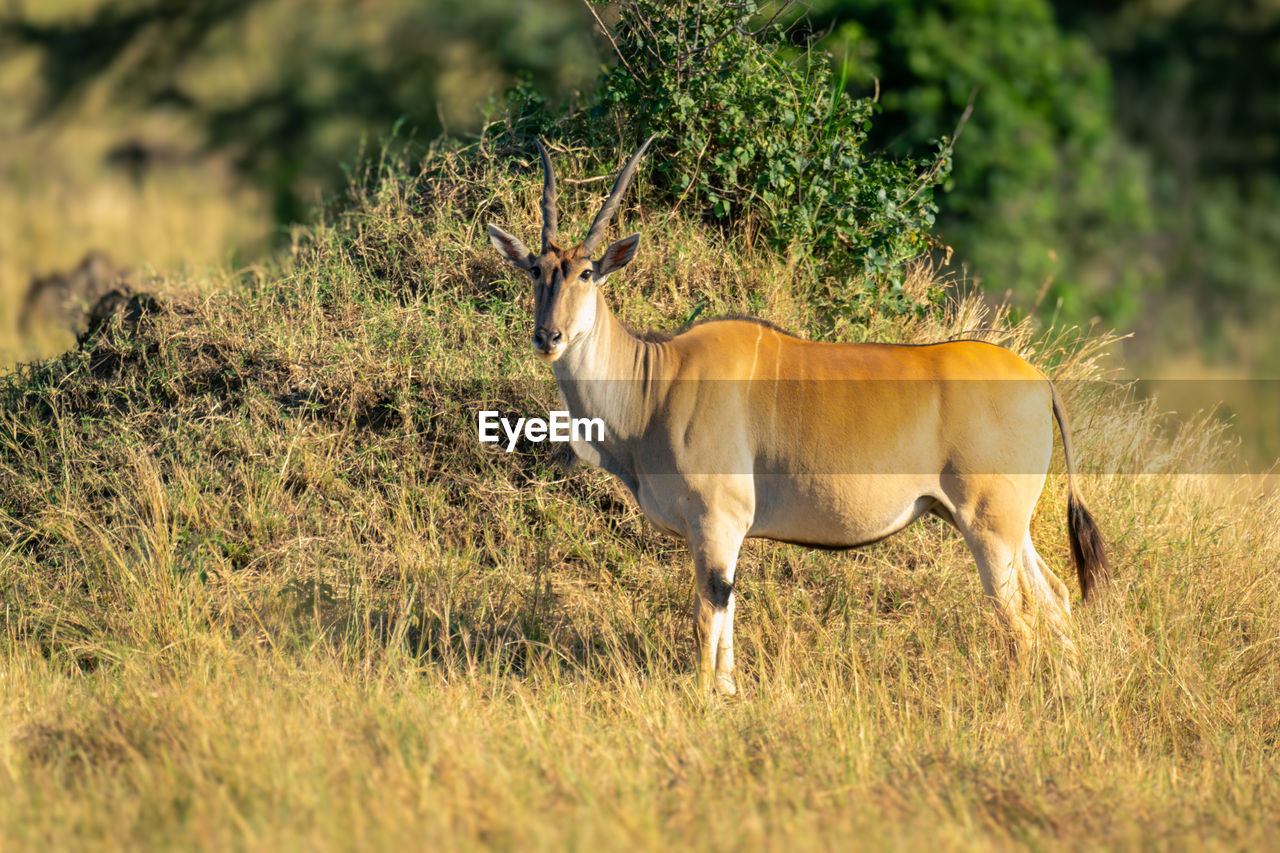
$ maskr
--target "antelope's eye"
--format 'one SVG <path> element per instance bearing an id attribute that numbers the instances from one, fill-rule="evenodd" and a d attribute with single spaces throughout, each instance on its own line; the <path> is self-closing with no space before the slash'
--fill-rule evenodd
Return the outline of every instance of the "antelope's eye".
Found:
<path id="1" fill-rule="evenodd" d="M 541 278 L 541 268 L 535 264 L 530 270 L 531 275 L 535 278 Z"/>
<path id="2" fill-rule="evenodd" d="M 591 268 L 588 267 L 580 273 L 580 279 L 584 280 L 588 280 L 591 276 L 592 272 Z"/>

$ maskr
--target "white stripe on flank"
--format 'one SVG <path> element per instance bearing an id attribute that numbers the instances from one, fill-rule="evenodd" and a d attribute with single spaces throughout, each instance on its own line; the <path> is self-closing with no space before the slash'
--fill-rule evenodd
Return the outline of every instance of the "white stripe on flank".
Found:
<path id="1" fill-rule="evenodd" d="M 753 356 L 752 364 L 747 377 L 748 381 L 754 379 L 756 366 L 757 366 L 759 350 L 762 337 L 765 326 L 762 324 L 757 324 L 758 329 Z"/>
<path id="2" fill-rule="evenodd" d="M 771 436 L 775 434 L 777 430 L 778 402 L 778 396 L 780 372 L 780 360 L 781 352 L 780 348 L 775 348 L 775 367 L 773 403 L 771 421 Z"/>

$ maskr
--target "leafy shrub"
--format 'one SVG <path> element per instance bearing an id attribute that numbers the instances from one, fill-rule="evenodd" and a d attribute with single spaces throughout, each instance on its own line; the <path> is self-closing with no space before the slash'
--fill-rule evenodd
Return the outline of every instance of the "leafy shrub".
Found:
<path id="1" fill-rule="evenodd" d="M 1154 214 L 1149 171 L 1143 157 L 1116 132 L 1111 77 L 1105 58 L 1085 39 L 1058 25 L 1051 0 L 815 0 L 806 7 L 806 25 L 828 36 L 820 43 L 840 59 L 851 94 L 883 88 L 883 110 L 871 139 L 894 153 L 910 152 L 952 126 L 970 102 L 973 112 L 961 140 L 938 233 L 992 294 L 1011 292 L 1024 307 L 1041 300 L 1045 308 L 1077 321 L 1099 313 L 1112 322 L 1132 322 L 1144 292 L 1150 290 L 1160 261 L 1149 241 Z"/>
<path id="2" fill-rule="evenodd" d="M 922 314 L 938 303 L 939 294 L 909 295 L 902 285 L 908 264 L 928 250 L 936 209 L 932 191 L 951 171 L 950 145 L 944 140 L 928 161 L 892 160 L 867 148 L 875 102 L 846 96 L 825 55 L 795 50 L 776 18 L 759 20 L 756 2 L 705 3 L 694 0 L 632 0 L 623 4 L 619 21 L 609 34 L 620 61 L 602 74 L 584 107 L 553 123 L 545 101 L 526 84 L 513 91 L 508 131 L 520 137 L 540 129 L 567 142 L 612 151 L 619 129 L 627 147 L 655 133 L 658 137 L 648 158 L 650 202 L 701 212 L 708 220 L 759 238 L 811 268 L 809 297 L 834 318 L 865 316 L 870 310 Z"/>

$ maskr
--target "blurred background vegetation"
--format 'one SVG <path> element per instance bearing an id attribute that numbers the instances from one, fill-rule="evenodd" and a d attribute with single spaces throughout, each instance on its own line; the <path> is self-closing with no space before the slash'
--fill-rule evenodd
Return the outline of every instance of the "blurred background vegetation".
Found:
<path id="1" fill-rule="evenodd" d="M 863 92 L 877 80 L 886 112 L 877 123 L 878 138 L 889 151 L 907 152 L 948 131 L 969 99 L 976 96 L 973 116 L 958 146 L 951 191 L 943 204 L 942 232 L 992 294 L 1011 291 L 1019 305 L 1061 306 L 1068 320 L 1098 315 L 1107 323 L 1139 332 L 1139 344 L 1162 355 L 1195 351 L 1207 362 L 1274 374 L 1280 363 L 1280 345 L 1264 329 L 1275 320 L 1280 284 L 1280 94 L 1280 1 L 1134 0 L 1107 2 L 1028 0 L 815 0 L 808 24 L 826 48 L 850 68 L 848 87 Z"/>
<path id="2" fill-rule="evenodd" d="M 869 148 L 927 163 L 973 105 L 952 157 L 938 173 L 936 233 L 967 280 L 1024 311 L 1134 331 L 1125 357 L 1135 370 L 1200 376 L 1273 375 L 1280 369 L 1280 341 L 1269 331 L 1280 318 L 1280 67 L 1280 0 L 1136 0 L 1114 3 L 1031 0 L 810 0 L 784 12 L 793 54 L 831 65 L 804 81 L 876 100 L 874 121 L 847 118 Z M 509 92 L 552 113 L 589 113 L 591 100 L 608 91 L 616 55 L 582 0 L 119 0 L 9 0 L 0 9 L 0 355 L 7 363 L 45 353 L 59 342 L 17 335 L 17 307 L 33 274 L 70 266 L 95 247 L 138 269 L 194 271 L 246 264 L 289 239 L 289 224 L 309 217 L 349 179 L 343 170 L 394 133 L 424 145 L 442 135 L 472 134 L 497 115 Z M 601 4 L 592 8 L 612 28 L 618 10 Z"/>

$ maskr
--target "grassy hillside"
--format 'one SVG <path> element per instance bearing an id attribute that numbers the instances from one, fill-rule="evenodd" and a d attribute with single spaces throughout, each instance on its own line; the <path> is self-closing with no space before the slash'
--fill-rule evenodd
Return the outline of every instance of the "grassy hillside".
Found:
<path id="1" fill-rule="evenodd" d="M 491 219 L 533 236 L 539 176 L 486 158 L 438 155 L 413 176 L 395 164 L 370 177 L 272 268 L 228 274 L 224 291 L 165 283 L 161 310 L 105 330 L 77 352 L 23 370 L 0 388 L 0 598 L 5 603 L 0 700 L 0 835 L 14 846 L 353 847 L 357 845 L 738 847 L 794 840 L 820 847 L 1142 846 L 1196 839 L 1231 847 L 1271 845 L 1280 826 L 1280 574 L 1280 504 L 1213 477 L 1170 473 L 1207 468 L 1224 440 L 1205 424 L 1164 436 L 1155 410 L 1069 382 L 1078 456 L 1097 470 L 1142 469 L 1143 475 L 1086 476 L 1082 486 L 1111 543 L 1117 578 L 1099 604 L 1078 608 L 1081 681 L 1063 681 L 1050 654 L 1010 673 L 967 550 L 949 527 L 925 522 L 880 545 L 843 555 L 751 542 L 739 563 L 739 702 L 708 701 L 697 692 L 690 627 L 692 575 L 683 547 L 650 528 L 618 485 L 597 471 L 563 472 L 544 445 L 505 455 L 475 441 L 475 413 L 484 407 L 531 414 L 554 403 L 550 372 L 527 355 L 530 295 L 489 249 L 482 230 Z M 802 332 L 812 320 L 785 263 L 659 211 L 622 210 L 614 232 L 643 231 L 639 259 L 610 285 L 612 304 L 629 323 L 675 328 L 694 311 L 750 310 Z M 859 333 L 885 340 L 932 341 L 980 326 L 1065 380 L 1099 378 L 1102 341 L 1035 333 L 961 301 L 947 321 L 873 322 Z M 1042 554 L 1067 579 L 1064 478 L 1055 466 L 1032 528 Z M 563 184 L 561 231 L 582 230 L 600 184 Z"/>

